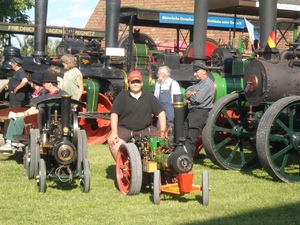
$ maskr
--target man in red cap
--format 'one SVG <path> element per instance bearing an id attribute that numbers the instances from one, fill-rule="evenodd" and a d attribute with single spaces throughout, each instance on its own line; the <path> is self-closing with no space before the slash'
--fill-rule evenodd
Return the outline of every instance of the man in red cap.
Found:
<path id="1" fill-rule="evenodd" d="M 120 145 L 127 142 L 131 138 L 137 136 L 153 136 L 158 130 L 157 128 L 152 126 L 153 119 L 151 115 L 155 115 L 158 117 L 160 124 L 160 131 L 163 136 L 166 129 L 166 115 L 162 106 L 156 97 L 150 91 L 142 90 L 143 82 L 141 73 L 138 71 L 132 71 L 128 77 L 128 82 L 129 90 L 120 92 L 114 101 L 111 111 L 111 128 L 112 132 L 108 140 L 108 142 L 112 156 L 116 160 L 117 155 Z"/>

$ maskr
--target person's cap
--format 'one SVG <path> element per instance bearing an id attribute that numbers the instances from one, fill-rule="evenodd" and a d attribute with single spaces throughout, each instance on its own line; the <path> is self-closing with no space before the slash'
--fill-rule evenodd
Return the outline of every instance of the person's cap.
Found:
<path id="1" fill-rule="evenodd" d="M 54 83 L 58 83 L 57 78 L 58 77 L 54 74 L 48 71 L 45 73 L 44 72 L 43 83 L 49 82 Z"/>
<path id="2" fill-rule="evenodd" d="M 135 80 L 143 81 L 142 80 L 142 76 L 140 72 L 138 71 L 134 71 L 130 72 L 130 73 L 128 77 L 128 80 L 131 82 Z"/>
<path id="3" fill-rule="evenodd" d="M 31 74 L 29 78 L 27 79 L 30 81 L 40 86 L 44 85 L 43 84 L 44 74 L 40 72 L 36 72 L 32 74 Z"/>
<path id="4" fill-rule="evenodd" d="M 23 64 L 23 60 L 21 58 L 17 57 L 12 57 L 11 60 L 11 62 L 18 63 L 16 64 L 22 65 Z"/>
<path id="5" fill-rule="evenodd" d="M 203 62 L 202 62 L 198 60 L 196 61 L 194 61 L 193 64 L 193 71 L 196 72 L 201 69 L 206 70 L 207 72 L 208 68 Z"/>

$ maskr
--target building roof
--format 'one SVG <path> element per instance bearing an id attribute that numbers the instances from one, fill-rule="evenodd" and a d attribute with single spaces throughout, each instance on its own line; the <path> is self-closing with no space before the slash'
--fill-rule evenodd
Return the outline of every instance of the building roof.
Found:
<path id="1" fill-rule="evenodd" d="M 230 14 L 234 14 L 247 15 L 258 16 L 259 14 L 259 1 L 257 0 L 229 0 L 225 1 L 215 0 L 210 0 L 208 3 L 209 8 L 209 12 L 221 13 Z M 297 19 L 300 15 L 300 1 L 298 0 L 278 0 L 277 7 L 277 16 L 278 18 L 282 18 Z"/>

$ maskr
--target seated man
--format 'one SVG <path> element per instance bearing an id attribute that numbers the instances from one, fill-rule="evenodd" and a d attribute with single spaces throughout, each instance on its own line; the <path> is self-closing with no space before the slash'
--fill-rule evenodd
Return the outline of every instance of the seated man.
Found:
<path id="1" fill-rule="evenodd" d="M 49 72 L 44 73 L 46 74 L 36 74 L 31 77 L 31 82 L 39 83 L 43 83 L 44 89 L 46 90 L 42 91 L 40 89 L 40 94 L 36 94 L 39 96 L 31 98 L 31 108 L 30 108 L 24 112 L 17 113 L 16 115 L 17 119 L 10 122 L 5 138 L 6 138 L 6 144 L 0 147 L 0 151 L 12 151 L 14 147 L 12 146 L 19 147 L 17 141 L 13 139 L 14 135 L 22 134 L 24 129 L 24 117 L 31 115 L 38 114 L 38 126 L 41 131 L 44 124 L 44 117 L 42 112 L 45 106 L 39 106 L 39 108 L 36 108 L 36 104 L 41 101 L 46 99 L 57 98 L 62 97 L 60 96 L 68 93 L 62 90 L 57 87 L 57 80 L 56 75 Z M 40 88 L 35 87 L 35 91 Z"/>
<path id="2" fill-rule="evenodd" d="M 108 137 L 108 142 L 112 156 L 116 160 L 118 150 L 121 145 L 126 142 L 135 135 L 153 135 L 159 130 L 155 127 L 151 126 L 152 122 L 152 114 L 157 115 L 160 123 L 160 129 L 163 135 L 166 129 L 166 115 L 164 110 L 162 106 L 156 97 L 149 91 L 142 90 L 143 83 L 141 73 L 138 71 L 133 71 L 128 75 L 128 80 L 129 90 L 120 92 L 114 101 L 111 111 L 111 126 L 112 132 L 109 138 Z"/>

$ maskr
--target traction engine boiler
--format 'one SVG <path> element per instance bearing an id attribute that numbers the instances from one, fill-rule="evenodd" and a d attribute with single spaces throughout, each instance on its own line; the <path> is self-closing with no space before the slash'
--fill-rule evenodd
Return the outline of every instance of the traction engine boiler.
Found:
<path id="1" fill-rule="evenodd" d="M 269 37 L 273 30 L 277 17 L 277 9 L 274 1 L 268 0 L 261 0 L 259 9 L 260 25 L 260 49 L 257 51 L 258 57 L 250 61 L 244 73 L 244 90 L 239 92 L 234 92 L 223 97 L 215 103 L 213 108 L 210 113 L 207 123 L 203 132 L 203 143 L 208 156 L 214 163 L 225 169 L 232 169 L 236 170 L 247 169 L 252 169 L 262 165 L 266 172 L 276 180 L 282 181 L 287 183 L 300 182 L 299 139 L 300 124 L 299 121 L 300 87 L 299 40 L 290 44 L 289 49 L 279 53 L 278 48 L 272 48 Z M 290 21 L 298 25 L 299 21 Z"/>

